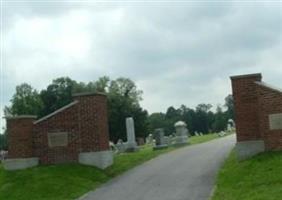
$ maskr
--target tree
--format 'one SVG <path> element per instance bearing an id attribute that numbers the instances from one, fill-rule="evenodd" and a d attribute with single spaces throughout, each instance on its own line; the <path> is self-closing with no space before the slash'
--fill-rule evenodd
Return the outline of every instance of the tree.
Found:
<path id="1" fill-rule="evenodd" d="M 183 118 L 187 125 L 187 127 L 189 131 L 190 134 L 192 134 L 196 132 L 197 131 L 198 131 L 196 126 L 197 122 L 196 123 L 197 119 L 196 113 L 194 109 L 186 108 L 185 107 L 185 112 L 183 112 Z"/>
<path id="2" fill-rule="evenodd" d="M 235 119 L 234 112 L 234 100 L 232 95 L 228 95 L 225 99 L 225 106 L 227 109 L 227 115 L 228 119 Z"/>
<path id="3" fill-rule="evenodd" d="M 196 111 L 198 112 L 202 112 L 207 113 L 212 107 L 212 105 L 210 104 L 200 104 L 196 107 Z"/>
<path id="4" fill-rule="evenodd" d="M 127 98 L 127 100 L 131 101 L 132 104 L 139 105 L 139 101 L 143 100 L 142 99 L 142 93 L 144 93 L 140 90 L 138 90 L 134 82 L 131 80 L 127 78 L 118 78 L 118 79 L 111 81 L 109 88 L 109 94 L 111 95 L 115 95 Z"/>
<path id="5" fill-rule="evenodd" d="M 225 130 L 228 118 L 234 119 L 234 108 L 232 95 L 228 95 L 225 99 L 225 106 L 228 111 L 223 111 L 219 105 L 215 113 L 211 111 L 212 106 L 209 104 L 200 104 L 194 109 L 189 108 L 182 104 L 180 108 L 168 107 L 166 113 L 154 113 L 149 116 L 147 112 L 139 105 L 142 98 L 142 91 L 140 91 L 132 80 L 123 77 L 112 80 L 108 76 L 104 76 L 95 81 L 91 81 L 87 83 L 83 82 L 77 82 L 67 77 L 57 78 L 43 90 L 39 93 L 29 85 L 25 83 L 16 87 L 16 92 L 11 100 L 12 105 L 4 109 L 5 115 L 33 114 L 42 117 L 64 106 L 73 101 L 72 94 L 84 92 L 102 92 L 106 94 L 108 98 L 108 111 L 109 119 L 110 139 L 115 142 L 119 139 L 126 140 L 126 130 L 125 119 L 128 117 L 133 117 L 135 122 L 135 131 L 137 137 L 145 137 L 149 132 L 153 132 L 157 128 L 164 128 L 166 134 L 172 134 L 175 130 L 174 123 L 180 120 L 186 122 L 190 133 L 200 132 L 205 133 L 212 131 L 220 131 Z"/>
<path id="6" fill-rule="evenodd" d="M 5 107 L 4 112 L 6 116 L 9 115 L 37 115 L 42 108 L 43 104 L 39 95 L 37 91 L 30 86 L 29 84 L 25 83 L 22 84 L 17 86 L 16 87 L 16 92 L 13 96 L 11 100 L 11 104 L 13 104 L 9 107 Z"/>
<path id="7" fill-rule="evenodd" d="M 180 120 L 184 120 L 181 118 L 183 118 L 181 114 L 181 110 L 180 109 L 176 109 L 172 106 L 168 108 L 166 112 L 165 119 L 166 117 L 166 127 L 165 125 L 164 129 L 167 135 L 169 135 L 175 132 L 175 130 L 174 126 L 175 122 L 176 122 Z"/>
<path id="8" fill-rule="evenodd" d="M 215 119 L 212 125 L 212 128 L 214 132 L 219 132 L 225 130 L 227 125 L 227 121 L 228 121 L 226 113 L 221 110 L 223 109 L 219 106 L 218 105 L 217 110 L 215 114 Z"/>
<path id="9" fill-rule="evenodd" d="M 109 88 L 110 78 L 106 76 L 102 76 L 104 77 L 100 77 L 96 82 L 94 82 L 93 86 L 93 90 L 97 92 L 107 93 Z"/>
<path id="10" fill-rule="evenodd" d="M 11 107 L 6 107 L 4 110 L 6 114 L 34 114 L 42 117 L 49 114 L 73 101 L 72 95 L 73 93 L 88 92 L 102 92 L 107 94 L 108 98 L 108 107 L 110 131 L 110 139 L 116 142 L 120 138 L 126 141 L 126 134 L 125 121 L 126 117 L 133 117 L 135 122 L 135 131 L 137 137 L 145 137 L 148 133 L 148 114 L 146 110 L 142 109 L 139 103 L 142 98 L 142 91 L 138 90 L 134 82 L 127 78 L 119 78 L 115 80 L 110 80 L 110 78 L 106 76 L 100 78 L 96 81 L 92 81 L 87 83 L 81 82 L 77 82 L 67 77 L 63 77 L 53 80 L 51 84 L 48 85 L 46 89 L 42 90 L 40 94 L 30 86 L 25 84 L 16 87 L 16 93 L 11 101 Z"/>
<path id="11" fill-rule="evenodd" d="M 7 130 L 5 129 L 3 134 L 0 133 L 0 150 L 7 150 L 8 149 L 7 140 Z"/>
<path id="12" fill-rule="evenodd" d="M 166 125 L 166 121 L 165 114 L 160 112 L 161 113 L 152 113 L 148 118 L 149 127 L 149 131 L 152 133 L 155 129 L 160 128 L 164 128 L 168 125 Z"/>
<path id="13" fill-rule="evenodd" d="M 90 92 L 94 90 L 92 88 L 88 88 L 88 84 L 87 84 L 83 82 L 78 82 L 80 83 L 74 82 L 73 83 L 72 88 L 72 92 L 73 94 L 77 93 Z"/>
<path id="14" fill-rule="evenodd" d="M 189 133 L 193 135 L 196 132 L 208 133 L 211 132 L 217 132 L 225 130 L 227 125 L 228 117 L 227 111 L 225 112 L 223 111 L 221 106 L 217 106 L 216 112 L 211 111 L 212 105 L 210 104 L 200 104 L 194 109 L 189 108 L 184 105 L 181 105 L 180 108 L 174 108 L 173 106 L 169 106 L 165 114 L 161 113 L 153 113 L 148 117 L 149 125 L 149 129 L 151 133 L 155 128 L 165 128 L 166 134 L 170 134 L 174 132 L 174 123 L 180 120 L 186 122 Z M 231 104 L 228 104 L 232 111 L 233 106 L 232 101 L 227 101 Z M 227 99 L 230 100 L 230 98 Z"/>
<path id="15" fill-rule="evenodd" d="M 42 90 L 40 94 L 40 96 L 43 102 L 43 109 L 39 112 L 40 117 L 47 115 L 64 106 L 68 104 L 72 101 L 72 93 L 74 89 L 74 88 L 78 88 L 82 89 L 83 84 L 78 84 L 73 80 L 67 77 L 62 77 L 54 80 L 53 80 L 52 84 L 48 85 L 46 90 Z"/>
<path id="16" fill-rule="evenodd" d="M 198 132 L 207 133 L 208 133 L 210 129 L 209 124 L 209 117 L 208 113 L 212 107 L 212 105 L 208 104 L 199 104 L 196 108 L 196 128 L 195 128 Z"/>
<path id="17" fill-rule="evenodd" d="M 133 117 L 135 121 L 134 120 L 136 136 L 138 137 L 145 138 L 149 133 L 148 113 L 147 111 L 143 109 L 139 106 L 132 109 L 132 117 Z"/>
<path id="18" fill-rule="evenodd" d="M 125 121 L 126 117 L 133 117 L 135 122 L 135 131 L 137 137 L 145 137 L 148 131 L 147 112 L 140 107 L 139 102 L 142 98 L 141 96 L 142 92 L 141 90 L 138 90 L 134 82 L 129 79 L 125 78 L 118 78 L 118 79 L 110 81 L 108 89 L 109 114 L 110 138 L 112 140 L 115 142 L 119 139 L 126 140 L 126 128 Z"/>

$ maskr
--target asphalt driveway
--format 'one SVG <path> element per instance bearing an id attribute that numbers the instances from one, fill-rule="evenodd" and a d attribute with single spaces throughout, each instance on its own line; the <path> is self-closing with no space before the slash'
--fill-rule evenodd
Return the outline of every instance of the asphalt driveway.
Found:
<path id="1" fill-rule="evenodd" d="M 235 141 L 235 135 L 232 135 L 225 137 L 208 142 L 196 145 L 188 146 L 160 156 L 133 169 L 116 178 L 94 191 L 89 192 L 80 199 L 83 200 L 208 200 L 213 189 L 216 175 L 220 167 L 232 148 L 234 147 Z"/>

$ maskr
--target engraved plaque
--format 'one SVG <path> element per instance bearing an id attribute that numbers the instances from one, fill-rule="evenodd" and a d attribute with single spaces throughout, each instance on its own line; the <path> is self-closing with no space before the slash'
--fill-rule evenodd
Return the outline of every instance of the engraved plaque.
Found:
<path id="1" fill-rule="evenodd" d="M 48 143 L 49 147 L 50 147 L 67 146 L 68 142 L 68 133 L 66 132 L 56 132 L 52 133 L 48 133 Z"/>
<path id="2" fill-rule="evenodd" d="M 269 115 L 270 130 L 282 130 L 282 113 L 277 113 L 279 114 L 273 114 Z"/>

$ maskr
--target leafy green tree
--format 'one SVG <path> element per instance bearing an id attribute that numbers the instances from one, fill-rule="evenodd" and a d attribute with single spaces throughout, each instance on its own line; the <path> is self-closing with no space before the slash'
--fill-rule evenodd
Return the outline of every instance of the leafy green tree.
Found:
<path id="1" fill-rule="evenodd" d="M 93 91 L 105 93 L 109 92 L 108 91 L 110 82 L 110 78 L 106 76 L 102 76 L 104 77 L 100 77 L 95 83 L 94 81 L 93 87 Z"/>
<path id="2" fill-rule="evenodd" d="M 221 107 L 219 106 L 218 105 L 215 115 L 215 119 L 213 123 L 212 128 L 214 132 L 218 132 L 222 131 L 226 129 L 227 125 L 228 118 L 227 117 L 226 112 L 223 112 Z"/>
<path id="3" fill-rule="evenodd" d="M 48 85 L 46 89 L 43 90 L 39 93 L 26 83 L 16 87 L 16 93 L 11 101 L 12 105 L 5 108 L 5 114 L 33 114 L 38 115 L 41 117 L 49 114 L 73 101 L 72 94 L 82 92 L 102 92 L 107 94 L 108 98 L 108 109 L 110 125 L 110 139 L 116 141 L 120 138 L 126 141 L 126 134 L 125 121 L 126 117 L 133 117 L 135 122 L 136 137 L 145 137 L 148 133 L 148 114 L 146 110 L 142 109 L 139 103 L 142 98 L 142 91 L 138 90 L 134 82 L 127 78 L 119 78 L 115 80 L 110 80 L 110 78 L 106 76 L 100 78 L 96 81 L 92 81 L 87 83 L 81 82 L 77 82 L 67 77 L 63 77 L 53 80 L 51 84 Z"/>
<path id="4" fill-rule="evenodd" d="M 145 137 L 149 132 L 153 132 L 157 128 L 164 128 L 166 134 L 172 134 L 175 130 L 174 123 L 180 120 L 185 121 L 191 134 L 198 132 L 207 133 L 211 131 L 220 131 L 226 129 L 227 120 L 230 118 L 234 119 L 234 105 L 232 95 L 228 95 L 225 99 L 225 107 L 228 109 L 224 112 L 221 107 L 217 107 L 216 113 L 211 111 L 212 106 L 209 104 L 200 104 L 194 109 L 189 108 L 182 104 L 179 109 L 171 106 L 167 109 L 166 113 L 154 113 L 149 116 L 146 110 L 141 107 L 139 103 L 142 99 L 142 91 L 138 89 L 134 82 L 127 78 L 120 78 L 113 80 L 106 76 L 104 76 L 95 81 L 91 81 L 87 83 L 81 82 L 77 82 L 67 77 L 57 78 L 43 90 L 39 93 L 29 85 L 25 83 L 16 87 L 16 92 L 11 101 L 12 105 L 4 109 L 5 115 L 35 114 L 41 117 L 50 113 L 60 108 L 73 101 L 72 96 L 73 93 L 88 92 L 102 92 L 107 94 L 108 98 L 109 127 L 110 129 L 110 139 L 115 142 L 119 139 L 126 140 L 126 128 L 125 121 L 126 117 L 133 117 L 135 122 L 136 137 Z"/>
<path id="5" fill-rule="evenodd" d="M 8 147 L 7 142 L 7 133 L 6 129 L 5 129 L 3 134 L 0 133 L 0 150 L 7 150 Z"/>
<path id="6" fill-rule="evenodd" d="M 212 105 L 208 104 L 199 104 L 196 108 L 196 120 L 197 118 L 196 125 L 196 129 L 198 132 L 207 133 L 208 133 L 210 129 L 209 124 L 209 112 L 212 107 Z"/>
<path id="7" fill-rule="evenodd" d="M 164 128 L 168 125 L 166 125 L 166 121 L 165 114 L 160 112 L 161 113 L 152 113 L 148 118 L 149 128 L 149 132 L 153 133 L 154 130 L 158 128 Z"/>
<path id="8" fill-rule="evenodd" d="M 109 94 L 115 96 L 119 96 L 127 98 L 128 101 L 132 101 L 130 102 L 135 105 L 139 105 L 139 101 L 143 100 L 142 99 L 142 93 L 144 93 L 140 90 L 138 90 L 134 82 L 131 80 L 127 78 L 119 78 L 115 80 L 112 80 L 109 87 Z"/>
<path id="9" fill-rule="evenodd" d="M 184 121 L 186 122 L 187 126 L 188 129 L 190 134 L 194 134 L 197 130 L 196 123 L 197 118 L 196 116 L 196 112 L 192 109 L 191 109 L 187 111 L 184 116 Z"/>
<path id="10" fill-rule="evenodd" d="M 68 104 L 72 101 L 72 93 L 75 87 L 78 88 L 78 86 L 77 82 L 67 77 L 62 77 L 54 80 L 53 80 L 52 84 L 48 85 L 46 90 L 42 90 L 40 94 L 41 98 L 43 102 L 43 108 L 39 114 L 40 116 L 44 116 Z M 82 84 L 80 85 L 79 86 L 81 87 L 84 85 Z"/>
<path id="11" fill-rule="evenodd" d="M 234 102 L 233 95 L 228 95 L 225 99 L 225 106 L 227 109 L 227 115 L 228 119 L 235 119 L 234 112 Z"/>
<path id="12" fill-rule="evenodd" d="M 148 112 L 139 106 L 132 109 L 131 114 L 132 112 L 132 117 L 133 117 L 135 121 L 134 120 L 136 135 L 136 137 L 145 138 L 149 133 L 148 113 Z"/>
<path id="13" fill-rule="evenodd" d="M 43 104 L 39 95 L 37 91 L 30 86 L 29 84 L 25 83 L 22 84 L 17 86 L 16 87 L 16 92 L 13 96 L 11 100 L 11 106 L 9 107 L 6 106 L 4 110 L 5 115 L 22 115 L 26 114 L 31 115 L 37 115 L 42 108 Z"/>
<path id="14" fill-rule="evenodd" d="M 135 122 L 135 131 L 137 137 L 144 137 L 147 135 L 148 129 L 147 116 L 147 112 L 140 107 L 139 102 L 142 98 L 142 91 L 138 90 L 134 82 L 129 79 L 123 78 L 119 78 L 110 82 L 108 90 L 109 112 L 110 139 L 115 142 L 119 139 L 126 140 L 126 128 L 125 121 L 126 117 L 133 117 Z"/>
<path id="15" fill-rule="evenodd" d="M 88 88 L 88 84 L 87 84 L 83 82 L 75 82 L 74 80 L 72 87 L 72 92 L 73 94 L 77 93 L 81 93 L 95 91 L 91 88 Z"/>
<path id="16" fill-rule="evenodd" d="M 184 105 L 181 105 L 180 108 L 175 108 L 171 106 L 168 108 L 166 114 L 160 113 L 152 113 L 148 118 L 150 130 L 151 133 L 155 128 L 165 128 L 166 134 L 170 134 L 174 132 L 174 123 L 179 120 L 186 122 L 188 129 L 190 134 L 194 135 L 196 131 L 197 132 L 207 133 L 212 132 L 217 132 L 225 130 L 227 125 L 228 117 L 228 110 L 224 112 L 220 106 L 217 107 L 216 112 L 211 111 L 212 105 L 208 104 L 200 104 L 194 109 L 189 108 Z M 228 104 L 232 111 L 233 106 L 232 101 L 227 101 L 231 104 Z M 230 98 L 227 99 L 230 100 Z"/>
<path id="17" fill-rule="evenodd" d="M 166 112 L 165 119 L 166 117 L 166 127 L 165 125 L 164 129 L 166 133 L 166 135 L 168 135 L 174 133 L 175 131 L 174 125 L 176 121 L 183 120 L 183 116 L 181 114 L 181 109 L 176 109 L 172 106 L 168 108 Z"/>

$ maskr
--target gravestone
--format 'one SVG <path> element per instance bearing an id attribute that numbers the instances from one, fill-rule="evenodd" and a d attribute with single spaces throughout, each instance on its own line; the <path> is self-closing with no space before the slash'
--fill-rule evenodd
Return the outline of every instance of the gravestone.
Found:
<path id="1" fill-rule="evenodd" d="M 222 131 L 218 133 L 218 136 L 222 137 L 226 135 L 226 132 Z"/>
<path id="2" fill-rule="evenodd" d="M 168 136 L 164 136 L 164 142 L 166 145 L 170 145 L 170 138 Z"/>
<path id="3" fill-rule="evenodd" d="M 119 139 L 116 144 L 117 145 L 115 145 L 117 149 L 117 153 L 124 153 L 126 150 L 126 145 L 123 141 L 122 139 Z"/>
<path id="4" fill-rule="evenodd" d="M 155 145 L 153 149 L 156 150 L 166 148 L 169 146 L 165 143 L 164 132 L 165 131 L 161 128 L 157 129 L 156 129 L 154 133 L 155 143 Z"/>
<path id="5" fill-rule="evenodd" d="M 136 141 L 135 136 L 134 121 L 132 117 L 128 117 L 127 119 L 126 117 L 126 124 L 127 136 L 126 151 L 129 152 L 133 152 L 138 150 L 137 144 Z"/>
<path id="6" fill-rule="evenodd" d="M 235 123 L 234 120 L 230 119 L 229 118 L 227 125 L 227 131 L 232 132 L 230 131 L 234 131 L 235 127 Z"/>
<path id="7" fill-rule="evenodd" d="M 173 135 L 169 135 L 169 145 L 172 145 L 174 143 L 174 139 Z"/>
<path id="8" fill-rule="evenodd" d="M 117 153 L 118 153 L 118 149 L 115 144 L 111 141 L 109 141 L 109 145 L 112 152 Z"/>
<path id="9" fill-rule="evenodd" d="M 175 126 L 176 131 L 175 144 L 176 146 L 180 145 L 184 145 L 188 143 L 188 129 L 185 127 L 187 127 L 186 123 L 182 121 L 177 121 L 179 122 L 176 122 L 174 126 Z"/>
<path id="10" fill-rule="evenodd" d="M 8 152 L 3 150 L 0 150 L 0 160 L 4 160 L 7 156 Z"/>
<path id="11" fill-rule="evenodd" d="M 149 144 L 150 145 L 154 143 L 153 140 L 153 136 L 154 135 L 150 134 L 146 137 L 146 144 Z"/>

